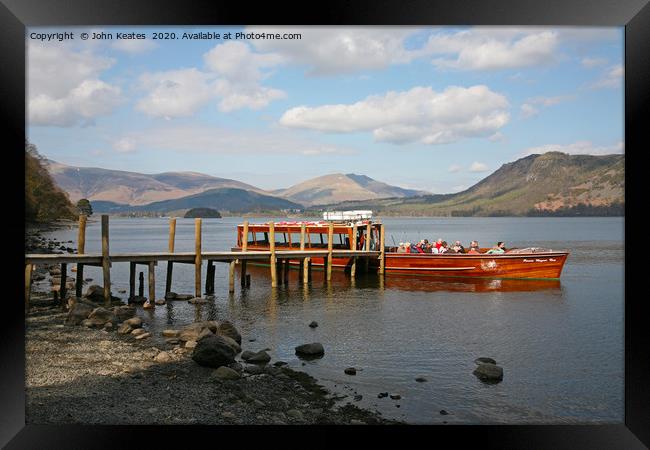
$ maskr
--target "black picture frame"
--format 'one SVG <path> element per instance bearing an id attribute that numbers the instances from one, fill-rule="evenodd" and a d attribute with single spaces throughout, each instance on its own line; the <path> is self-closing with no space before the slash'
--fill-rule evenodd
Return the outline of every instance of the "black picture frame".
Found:
<path id="1" fill-rule="evenodd" d="M 645 295 L 634 292 L 640 281 L 634 273 L 632 243 L 641 242 L 642 210 L 642 158 L 645 122 L 650 115 L 648 88 L 650 77 L 650 7 L 647 0 L 597 1 L 575 0 L 514 0 L 462 1 L 420 0 L 362 1 L 338 0 L 318 3 L 236 2 L 152 0 L 148 1 L 120 0 L 0 0 L 0 119 L 6 167 L 2 178 L 6 216 L 1 220 L 9 238 L 5 245 L 6 267 L 3 278 L 11 286 L 3 301 L 0 349 L 0 445 L 10 448 L 114 448 L 157 445 L 156 440 L 164 446 L 199 445 L 202 437 L 214 438 L 235 437 L 243 443 L 255 439 L 273 441 L 277 433 L 298 432 L 317 437 L 320 443 L 335 442 L 333 431 L 367 433 L 385 441 L 391 439 L 401 442 L 413 433 L 433 434 L 436 443 L 440 437 L 452 439 L 455 447 L 470 443 L 489 448 L 644 448 L 650 445 L 650 390 L 647 378 L 650 373 L 650 328 L 645 323 Z M 263 24 L 330 25 L 536 25 L 625 26 L 625 146 L 626 150 L 625 291 L 625 424 L 577 426 L 540 425 L 534 426 L 490 426 L 334 427 L 318 431 L 289 427 L 269 428 L 263 433 L 250 432 L 241 427 L 175 426 L 25 426 L 25 331 L 22 283 L 24 222 L 21 215 L 24 208 L 20 171 L 24 163 L 18 151 L 25 137 L 25 26 L 116 25 L 192 25 L 259 25 Z"/>

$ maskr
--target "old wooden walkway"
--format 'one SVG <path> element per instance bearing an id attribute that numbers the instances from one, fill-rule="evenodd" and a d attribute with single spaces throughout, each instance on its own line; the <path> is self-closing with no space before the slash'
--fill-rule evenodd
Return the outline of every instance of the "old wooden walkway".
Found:
<path id="1" fill-rule="evenodd" d="M 83 266 L 98 266 L 103 268 L 103 292 L 106 305 L 110 305 L 110 268 L 113 263 L 130 263 L 130 298 L 135 297 L 136 265 L 146 265 L 148 269 L 148 279 L 149 295 L 146 307 L 155 307 L 155 267 L 159 261 L 167 261 L 167 273 L 165 295 L 171 291 L 173 263 L 193 264 L 195 268 L 195 297 L 202 297 L 201 268 L 203 261 L 207 261 L 207 270 L 205 286 L 206 294 L 214 294 L 215 262 L 229 263 L 229 291 L 234 292 L 235 267 L 239 263 L 241 270 L 241 282 L 242 288 L 250 283 L 250 275 L 246 275 L 246 261 L 268 262 L 270 269 L 271 287 L 277 287 L 277 270 L 283 271 L 286 280 L 290 260 L 302 260 L 300 267 L 303 283 L 308 283 L 311 276 L 311 257 L 322 257 L 325 261 L 325 278 L 331 280 L 332 262 L 333 258 L 352 258 L 352 275 L 355 275 L 357 258 L 362 258 L 367 262 L 361 266 L 368 268 L 367 259 L 374 258 L 380 260 L 379 272 L 383 274 L 384 264 L 384 252 L 369 250 L 366 244 L 366 250 L 334 249 L 332 242 L 333 225 L 331 223 L 328 230 L 328 248 L 323 250 L 305 249 L 305 232 L 302 228 L 300 250 L 275 250 L 274 224 L 270 223 L 269 235 L 270 251 L 247 251 L 246 238 L 240 251 L 220 251 L 216 252 L 202 251 L 201 244 L 201 219 L 195 219 L 195 252 L 174 252 L 176 222 L 175 218 L 170 219 L 169 247 L 167 252 L 139 253 L 109 253 L 109 215 L 102 215 L 101 220 L 102 252 L 95 254 L 85 254 L 85 240 L 86 216 L 82 215 L 79 219 L 79 225 L 77 254 L 25 254 L 25 305 L 28 310 L 31 290 L 31 281 L 34 264 L 57 264 L 61 266 L 61 277 L 59 291 L 59 296 L 63 301 L 66 297 L 67 264 L 76 264 L 77 273 L 75 288 L 76 297 L 82 297 Z M 382 225 L 380 235 L 380 248 L 384 248 L 384 234 Z M 245 237 L 247 234 L 248 220 L 244 224 Z M 142 295 L 142 272 L 140 282 L 140 295 Z M 351 246 L 356 247 L 356 241 Z"/>

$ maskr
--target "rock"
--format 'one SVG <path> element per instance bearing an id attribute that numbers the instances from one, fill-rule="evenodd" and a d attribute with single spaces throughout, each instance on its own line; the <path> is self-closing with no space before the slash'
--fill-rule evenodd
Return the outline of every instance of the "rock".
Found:
<path id="1" fill-rule="evenodd" d="M 81 325 L 91 328 L 99 328 L 104 326 L 105 322 L 105 321 L 102 320 L 97 318 L 90 318 L 88 319 L 84 319 L 81 323 Z"/>
<path id="2" fill-rule="evenodd" d="M 137 296 L 130 297 L 128 300 L 129 303 L 142 304 L 144 304 L 147 300 L 147 298 L 142 296 L 136 295 Z"/>
<path id="3" fill-rule="evenodd" d="M 196 338 L 197 342 L 204 338 L 208 336 L 212 336 L 215 334 L 208 328 L 203 328 L 200 333 L 197 339 Z"/>
<path id="4" fill-rule="evenodd" d="M 356 395 L 355 395 L 353 399 L 355 400 L 353 401 L 358 401 L 362 400 L 363 396 L 360 394 Z"/>
<path id="5" fill-rule="evenodd" d="M 166 343 L 172 345 L 176 345 L 180 343 L 180 340 L 175 338 L 169 338 L 165 340 Z"/>
<path id="6" fill-rule="evenodd" d="M 94 309 L 90 306 L 83 303 L 76 303 L 70 310 L 65 321 L 66 324 L 72 325 L 76 325 L 80 324 L 83 320 L 87 319 L 90 314 Z"/>
<path id="7" fill-rule="evenodd" d="M 103 321 L 104 323 L 109 322 L 113 322 L 117 323 L 117 318 L 111 310 L 108 310 L 102 307 L 99 307 L 94 309 L 88 317 L 90 319 L 96 318 Z"/>
<path id="8" fill-rule="evenodd" d="M 102 301 L 104 297 L 103 288 L 102 286 L 98 285 L 90 285 L 83 296 L 87 298 L 91 299 L 94 301 Z"/>
<path id="9" fill-rule="evenodd" d="M 241 345 L 242 340 L 241 336 L 239 332 L 233 324 L 227 321 L 219 323 L 216 330 L 216 334 L 229 337 L 234 340 L 240 345 Z"/>
<path id="10" fill-rule="evenodd" d="M 192 349 L 194 349 L 197 345 L 197 341 L 191 340 L 186 342 L 185 343 L 185 348 Z"/>
<path id="11" fill-rule="evenodd" d="M 181 330 L 179 336 L 178 336 L 181 341 L 198 341 L 201 334 L 206 327 L 204 323 L 200 322 L 196 322 L 188 325 Z"/>
<path id="12" fill-rule="evenodd" d="M 122 323 L 127 324 L 133 328 L 137 328 L 141 327 L 143 322 L 141 318 L 136 316 L 126 320 Z"/>
<path id="13" fill-rule="evenodd" d="M 175 292 L 169 292 L 165 295 L 165 299 L 168 300 L 172 300 L 176 299 L 177 295 Z"/>
<path id="14" fill-rule="evenodd" d="M 194 297 L 188 301 L 188 303 L 195 304 L 204 304 L 208 302 L 207 300 L 200 297 Z"/>
<path id="15" fill-rule="evenodd" d="M 165 305 L 166 303 L 167 302 L 163 299 L 157 299 L 159 300 L 155 300 L 155 304 L 158 305 Z"/>
<path id="16" fill-rule="evenodd" d="M 114 313 L 118 320 L 118 321 L 122 322 L 134 316 L 136 311 L 135 307 L 126 305 L 124 306 L 116 306 L 112 308 L 113 313 Z"/>
<path id="17" fill-rule="evenodd" d="M 190 300 L 190 299 L 194 298 L 194 296 L 190 294 L 176 294 L 176 297 L 175 295 L 174 300 Z"/>
<path id="18" fill-rule="evenodd" d="M 290 410 L 286 411 L 286 415 L 292 419 L 301 421 L 303 420 L 303 416 L 302 412 L 296 409 L 288 409 Z"/>
<path id="19" fill-rule="evenodd" d="M 311 343 L 309 344 L 305 344 L 295 347 L 295 353 L 300 356 L 319 356 L 324 355 L 324 349 L 321 343 Z"/>
<path id="20" fill-rule="evenodd" d="M 243 367 L 240 363 L 236 362 L 231 364 L 228 367 L 238 372 L 239 373 L 243 372 Z"/>
<path id="21" fill-rule="evenodd" d="M 444 409 L 439 411 L 440 415 L 448 415 L 449 413 L 445 410 Z"/>
<path id="22" fill-rule="evenodd" d="M 224 335 L 220 336 L 235 350 L 235 354 L 239 354 L 241 352 L 241 348 L 239 344 L 234 340 L 231 338 L 227 336 L 222 336 Z"/>
<path id="23" fill-rule="evenodd" d="M 162 336 L 172 338 L 178 338 L 180 335 L 180 330 L 167 329 L 162 331 Z"/>
<path id="24" fill-rule="evenodd" d="M 122 289 L 121 289 L 117 291 L 118 293 L 123 294 L 127 292 L 126 290 Z"/>
<path id="25" fill-rule="evenodd" d="M 248 350 L 247 350 L 243 352 L 242 351 L 241 358 L 242 360 L 246 361 L 256 353 Z"/>
<path id="26" fill-rule="evenodd" d="M 264 369 L 262 366 L 256 365 L 248 365 L 244 367 L 244 372 L 245 372 L 252 375 L 258 375 L 264 373 Z"/>
<path id="27" fill-rule="evenodd" d="M 477 368 L 473 372 L 474 375 L 482 381 L 487 382 L 500 382 L 503 378 L 503 371 L 502 367 L 489 363 L 479 364 Z"/>
<path id="28" fill-rule="evenodd" d="M 151 333 L 146 332 L 144 333 L 139 335 L 134 339 L 138 340 L 142 340 L 151 336 Z"/>
<path id="29" fill-rule="evenodd" d="M 164 351 L 161 351 L 154 357 L 154 361 L 161 363 L 164 363 L 172 361 L 170 354 Z"/>
<path id="30" fill-rule="evenodd" d="M 268 363 L 271 359 L 271 357 L 264 351 L 260 351 L 256 353 L 255 353 L 249 357 L 245 362 L 259 364 L 264 364 Z"/>
<path id="31" fill-rule="evenodd" d="M 241 376 L 237 371 L 229 367 L 221 366 L 212 373 L 212 377 L 221 380 L 235 380 L 240 378 Z"/>
<path id="32" fill-rule="evenodd" d="M 113 327 L 114 327 L 112 322 L 106 322 L 104 325 L 104 329 L 107 331 L 109 331 L 113 329 Z"/>
<path id="33" fill-rule="evenodd" d="M 496 365 L 496 361 L 494 359 L 487 357 L 480 357 L 474 360 L 475 364 L 479 365 L 480 364 L 491 364 Z"/>
<path id="34" fill-rule="evenodd" d="M 394 400 L 398 400 L 401 399 L 401 395 L 397 394 L 392 394 L 391 393 L 390 398 Z"/>
<path id="35" fill-rule="evenodd" d="M 126 323 L 122 323 L 117 330 L 118 334 L 130 334 L 133 329 L 130 325 Z"/>
<path id="36" fill-rule="evenodd" d="M 418 382 L 425 382 L 429 380 L 423 376 L 419 376 L 415 378 L 415 381 Z"/>
<path id="37" fill-rule="evenodd" d="M 283 361 L 276 361 L 276 362 L 272 364 L 277 367 L 281 367 L 286 365 L 289 364 Z"/>
<path id="38" fill-rule="evenodd" d="M 309 327 L 314 328 L 318 327 L 318 323 L 316 321 L 312 321 L 309 325 Z"/>
<path id="39" fill-rule="evenodd" d="M 146 331 L 142 328 L 136 328 L 131 331 L 131 334 L 134 336 L 138 336 L 146 333 Z"/>
<path id="40" fill-rule="evenodd" d="M 282 373 L 281 369 L 273 366 L 268 365 L 264 367 L 265 373 L 266 373 L 272 376 L 277 376 L 281 374 Z"/>
<path id="41" fill-rule="evenodd" d="M 212 335 L 204 338 L 197 342 L 196 346 L 193 351 L 192 359 L 200 365 L 204 366 L 217 368 L 221 366 L 227 366 L 230 364 L 234 363 L 235 352 L 229 344 L 220 336 L 216 335 Z"/>
<path id="42" fill-rule="evenodd" d="M 356 375 L 357 372 L 355 368 L 354 367 L 351 367 L 344 369 L 344 373 L 348 375 Z"/>

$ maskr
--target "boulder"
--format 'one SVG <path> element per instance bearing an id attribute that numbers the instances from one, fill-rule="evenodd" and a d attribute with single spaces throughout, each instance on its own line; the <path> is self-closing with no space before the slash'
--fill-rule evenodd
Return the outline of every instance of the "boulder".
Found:
<path id="1" fill-rule="evenodd" d="M 80 324 L 83 320 L 87 319 L 90 314 L 93 310 L 92 306 L 82 303 L 77 303 L 72 306 L 64 323 L 71 325 L 76 325 Z"/>
<path id="2" fill-rule="evenodd" d="M 200 365 L 210 367 L 214 367 L 216 368 L 234 363 L 235 352 L 221 336 L 213 335 L 204 338 L 197 342 L 196 346 L 193 351 L 192 359 Z"/>
<path id="3" fill-rule="evenodd" d="M 324 355 L 324 349 L 321 343 L 308 343 L 310 344 L 305 344 L 295 347 L 295 353 L 300 356 L 319 356 Z"/>
<path id="4" fill-rule="evenodd" d="M 141 327 L 143 322 L 141 318 L 136 316 L 126 320 L 122 323 L 127 324 L 133 328 L 137 328 Z"/>
<path id="5" fill-rule="evenodd" d="M 170 354 L 164 351 L 160 351 L 154 358 L 154 361 L 161 363 L 163 363 L 170 362 L 172 359 Z"/>
<path id="6" fill-rule="evenodd" d="M 188 303 L 195 304 L 204 304 L 208 302 L 207 300 L 200 297 L 195 297 L 189 300 L 188 299 Z"/>
<path id="7" fill-rule="evenodd" d="M 245 350 L 241 355 L 241 359 L 245 361 L 246 361 L 256 353 L 248 350 Z"/>
<path id="8" fill-rule="evenodd" d="M 177 294 L 174 292 L 169 292 L 165 295 L 165 299 L 168 300 L 172 300 L 176 299 Z"/>
<path id="9" fill-rule="evenodd" d="M 169 338 L 178 338 L 180 335 L 180 330 L 167 329 L 162 331 L 162 336 Z"/>
<path id="10" fill-rule="evenodd" d="M 163 299 L 157 299 L 159 300 L 155 300 L 155 304 L 158 305 L 165 305 L 166 303 L 167 302 Z"/>
<path id="11" fill-rule="evenodd" d="M 221 336 L 233 349 L 235 352 L 235 354 L 239 354 L 241 352 L 241 348 L 239 344 L 231 338 L 227 336 Z"/>
<path id="12" fill-rule="evenodd" d="M 500 382 L 503 378 L 503 368 L 494 364 L 488 363 L 480 364 L 473 372 L 474 375 L 482 381 L 487 382 Z"/>
<path id="13" fill-rule="evenodd" d="M 115 316 L 117 317 L 118 321 L 122 322 L 134 316 L 136 311 L 134 307 L 126 305 L 122 306 L 115 306 L 112 310 Z"/>
<path id="14" fill-rule="evenodd" d="M 130 334 L 133 329 L 130 325 L 126 323 L 122 323 L 118 328 L 117 332 L 119 333 L 117 334 Z"/>
<path id="15" fill-rule="evenodd" d="M 195 340 L 199 341 L 204 338 L 208 336 L 213 336 L 214 334 L 208 327 L 202 329 L 197 339 Z"/>
<path id="16" fill-rule="evenodd" d="M 354 367 L 351 367 L 344 369 L 344 373 L 348 375 L 356 375 L 357 372 L 355 368 Z"/>
<path id="17" fill-rule="evenodd" d="M 113 322 L 117 323 L 118 322 L 117 318 L 113 312 L 113 311 L 107 309 L 102 307 L 99 307 L 94 309 L 88 317 L 90 320 L 95 318 L 103 321 L 103 323 L 109 322 Z"/>
<path id="18" fill-rule="evenodd" d="M 271 357 L 266 352 L 262 350 L 249 356 L 247 360 L 246 361 L 247 363 L 264 364 L 268 363 L 271 359 Z"/>
<path id="19" fill-rule="evenodd" d="M 223 322 L 219 323 L 217 328 L 216 333 L 223 336 L 227 336 L 231 338 L 236 341 L 240 346 L 242 341 L 241 336 L 239 332 L 233 324 L 227 321 Z"/>
<path id="20" fill-rule="evenodd" d="M 186 301 L 191 299 L 195 297 L 194 296 L 190 294 L 176 294 L 174 298 L 174 300 L 184 300 Z"/>
<path id="21" fill-rule="evenodd" d="M 145 332 L 135 337 L 136 340 L 142 340 L 151 336 L 151 333 Z"/>
<path id="22" fill-rule="evenodd" d="M 129 303 L 142 304 L 144 304 L 147 300 L 147 298 L 142 296 L 137 295 L 132 297 L 131 297 L 128 299 Z"/>
<path id="23" fill-rule="evenodd" d="M 241 377 L 240 373 L 233 369 L 225 366 L 220 366 L 212 373 L 212 377 L 221 380 L 235 380 Z"/>
<path id="24" fill-rule="evenodd" d="M 101 328 L 105 325 L 106 321 L 101 320 L 103 319 L 95 318 L 87 318 L 89 319 L 84 319 L 81 323 L 81 325 L 91 328 Z"/>
<path id="25" fill-rule="evenodd" d="M 180 332 L 178 337 L 182 341 L 197 341 L 202 332 L 206 327 L 200 322 L 196 322 L 198 323 L 193 323 L 183 328 Z"/>
<path id="26" fill-rule="evenodd" d="M 131 331 L 131 333 L 133 336 L 137 336 L 147 333 L 145 332 L 147 331 L 142 328 L 136 328 Z"/>

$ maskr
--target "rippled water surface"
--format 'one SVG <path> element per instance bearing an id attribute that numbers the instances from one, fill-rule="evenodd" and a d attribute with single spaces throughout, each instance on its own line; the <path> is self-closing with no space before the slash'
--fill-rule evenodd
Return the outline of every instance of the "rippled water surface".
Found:
<path id="1" fill-rule="evenodd" d="M 154 331 L 185 325 L 197 319 L 229 319 L 242 331 L 243 348 L 255 351 L 269 347 L 274 360 L 282 360 L 317 377 L 325 385 L 352 402 L 355 394 L 364 396 L 354 404 L 379 410 L 383 415 L 416 423 L 620 423 L 623 419 L 624 220 L 620 218 L 386 218 L 387 243 L 442 238 L 448 241 L 477 239 L 484 247 L 502 239 L 510 247 L 536 246 L 570 251 L 560 282 L 489 280 L 477 282 L 431 278 L 360 275 L 354 282 L 337 272 L 328 286 L 323 280 L 323 271 L 314 271 L 312 283 L 305 289 L 293 270 L 288 285 L 271 290 L 268 269 L 251 267 L 252 287 L 242 292 L 237 278 L 235 294 L 228 294 L 227 265 L 217 264 L 214 301 L 202 306 L 173 301 L 152 311 L 139 311 Z M 110 218 L 110 252 L 167 251 L 168 219 Z M 235 226 L 241 218 L 203 219 L 203 249 L 227 250 L 235 243 Z M 472 373 L 476 356 L 494 357 L 504 370 L 504 381 L 495 385 L 483 384 Z M 177 219 L 176 251 L 194 251 L 193 219 Z M 194 278 L 192 265 L 175 264 L 173 292 L 192 293 Z M 315 341 L 324 343 L 325 357 L 305 364 L 294 355 L 294 346 Z M 113 291 L 128 289 L 128 263 L 114 263 L 111 272 Z M 96 217 L 88 224 L 86 252 L 100 251 L 100 227 Z M 159 298 L 164 295 L 165 262 L 156 267 L 156 291 Z M 60 240 L 76 240 L 76 228 L 48 233 Z M 101 285 L 101 268 L 86 267 L 85 274 Z M 400 400 L 376 397 L 381 391 L 402 395 Z M 357 367 L 357 376 L 345 375 L 342 370 Z M 420 374 L 429 380 L 420 384 L 414 380 Z M 320 324 L 315 330 L 307 326 L 313 319 Z"/>

